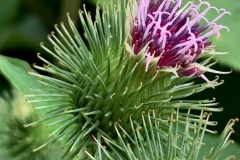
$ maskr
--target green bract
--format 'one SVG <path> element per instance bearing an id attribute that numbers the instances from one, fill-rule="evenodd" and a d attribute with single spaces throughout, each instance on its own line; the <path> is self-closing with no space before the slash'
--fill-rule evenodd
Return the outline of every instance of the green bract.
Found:
<path id="1" fill-rule="evenodd" d="M 217 109 L 215 99 L 209 100 L 186 100 L 186 97 L 212 87 L 220 85 L 224 81 L 218 82 L 218 76 L 212 84 L 205 83 L 199 84 L 193 84 L 194 75 L 182 77 L 178 77 L 169 71 L 157 70 L 155 63 L 151 63 L 146 73 L 145 70 L 146 63 L 143 51 L 136 56 L 127 50 L 128 42 L 128 34 L 125 27 L 127 16 L 125 10 L 131 1 L 123 0 L 116 4 L 110 3 L 104 4 L 101 10 L 97 6 L 95 21 L 85 9 L 79 12 L 80 21 L 84 30 L 84 36 L 80 35 L 69 15 L 67 14 L 70 30 L 66 30 L 64 23 L 59 26 L 55 25 L 56 33 L 52 32 L 48 37 L 53 47 L 46 47 L 41 43 L 41 47 L 59 63 L 55 65 L 38 54 L 38 57 L 46 64 L 42 67 L 34 65 L 36 69 L 47 72 L 52 76 L 41 75 L 33 71 L 29 73 L 39 77 L 39 81 L 51 89 L 35 88 L 34 94 L 26 96 L 29 102 L 34 105 L 34 109 L 46 109 L 50 113 L 41 120 L 25 125 L 26 127 L 34 125 L 46 120 L 49 127 L 55 126 L 55 130 L 49 134 L 50 140 L 34 150 L 35 152 L 53 141 L 60 140 L 65 151 L 65 156 L 69 158 L 77 157 L 81 159 L 87 158 L 92 159 L 139 159 L 143 160 L 150 159 L 197 159 L 205 132 L 216 133 L 206 128 L 210 125 L 216 125 L 215 121 L 209 121 L 210 112 L 222 111 L 222 107 Z M 206 158 L 211 159 L 216 159 L 227 145 L 228 136 L 232 133 L 231 128 L 235 120 L 229 123 L 218 144 Z M 208 67 L 214 64 L 208 56 L 208 51 L 202 55 L 207 58 L 201 64 Z M 199 114 L 192 113 L 192 110 L 198 110 Z"/>

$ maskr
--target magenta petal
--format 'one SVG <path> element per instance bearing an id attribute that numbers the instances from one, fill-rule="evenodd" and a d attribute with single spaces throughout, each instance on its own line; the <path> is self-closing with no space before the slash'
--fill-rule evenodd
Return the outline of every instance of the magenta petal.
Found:
<path id="1" fill-rule="evenodd" d="M 205 50 L 212 49 L 212 43 L 207 41 L 209 37 L 215 34 L 219 35 L 219 31 L 224 28 L 228 30 L 228 28 L 222 25 L 218 25 L 214 23 L 224 15 L 230 13 L 222 9 L 218 10 L 216 7 L 210 6 L 209 2 L 200 1 L 196 6 L 193 2 L 186 3 L 185 10 L 181 10 L 182 0 L 156 0 L 152 1 L 148 0 L 140 0 L 137 14 L 134 21 L 134 25 L 131 32 L 132 38 L 132 45 L 134 48 L 134 54 L 137 55 L 148 44 L 148 49 L 145 54 L 147 62 L 146 71 L 153 57 L 158 60 L 157 64 L 158 68 L 179 66 L 179 76 L 188 76 L 194 74 L 199 77 L 203 72 L 199 68 L 193 67 L 188 70 L 189 66 L 192 66 Z M 209 10 L 215 10 L 220 14 L 211 21 L 207 20 L 205 16 Z M 200 21 L 207 23 L 202 26 L 200 25 Z"/>

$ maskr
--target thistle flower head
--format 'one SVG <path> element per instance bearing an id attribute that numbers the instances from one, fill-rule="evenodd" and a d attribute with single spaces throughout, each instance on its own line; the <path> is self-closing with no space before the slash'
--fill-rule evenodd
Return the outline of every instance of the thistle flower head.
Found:
<path id="1" fill-rule="evenodd" d="M 207 38 L 225 27 L 216 25 L 215 21 L 228 12 L 223 11 L 218 17 L 203 27 L 199 27 L 199 22 L 211 7 L 199 14 L 197 9 L 204 5 L 210 6 L 206 2 L 202 2 L 198 5 L 188 4 L 181 10 L 181 0 L 173 1 L 167 0 L 151 1 L 141 0 L 138 6 L 136 0 L 131 1 L 123 0 L 114 5 L 113 3 L 103 5 L 102 12 L 98 6 L 96 12 L 96 18 L 94 22 L 85 8 L 79 14 L 85 37 L 80 35 L 69 15 L 67 15 L 70 29 L 66 29 L 63 23 L 59 26 L 55 26 L 57 36 L 52 32 L 48 39 L 54 47 L 54 50 L 41 44 L 44 50 L 62 64 L 61 68 L 57 65 L 50 62 L 38 53 L 38 57 L 47 65 L 42 66 L 34 65 L 36 69 L 47 72 L 55 76 L 51 77 L 39 74 L 33 71 L 29 73 L 38 77 L 40 82 L 50 88 L 36 89 L 32 95 L 26 95 L 28 102 L 32 103 L 36 109 L 49 109 L 50 113 L 44 119 L 25 125 L 26 127 L 35 125 L 43 121 L 56 118 L 55 122 L 49 122 L 48 126 L 56 126 L 55 130 L 49 134 L 50 140 L 33 151 L 36 151 L 56 140 L 60 140 L 66 150 L 65 156 L 96 159 L 136 159 L 197 159 L 199 149 L 202 144 L 202 138 L 205 132 L 214 132 L 205 128 L 209 125 L 217 124 L 209 120 L 210 114 L 205 112 L 217 112 L 223 109 L 215 107 L 215 100 L 179 100 L 211 87 L 210 83 L 195 84 L 189 81 L 202 74 L 204 66 L 209 65 L 209 58 L 200 64 L 196 63 L 197 59 L 212 49 L 211 43 L 207 42 Z M 131 43 L 126 43 L 128 39 L 125 33 L 129 28 Z M 194 115 L 191 110 L 201 110 L 201 115 Z M 186 75 L 178 77 L 162 70 L 175 72 L 179 75 Z M 221 84 L 216 77 L 213 86 Z M 191 135 L 190 128 L 197 132 Z M 155 69 L 156 64 L 161 71 Z M 207 29 L 211 30 L 203 34 Z M 148 71 L 145 73 L 145 66 Z M 124 23 L 130 19 L 129 23 Z"/>
<path id="2" fill-rule="evenodd" d="M 200 76 L 208 81 L 203 74 L 206 70 L 208 69 L 196 62 L 198 58 L 202 56 L 208 51 L 214 52 L 212 42 L 208 42 L 208 38 L 216 34 L 219 38 L 220 34 L 219 31 L 222 29 L 230 30 L 226 26 L 215 24 L 224 14 L 231 14 L 224 9 L 218 9 L 212 6 L 207 2 L 200 1 L 198 5 L 192 2 L 188 2 L 185 6 L 181 8 L 182 4 L 182 0 L 140 0 L 135 18 L 133 16 L 133 25 L 131 29 L 131 43 L 133 50 L 133 54 L 138 55 L 142 49 L 146 60 L 146 72 L 151 61 L 155 61 L 158 68 L 172 71 L 172 67 L 178 76 L 188 76 L 193 74 L 196 76 Z M 205 18 L 205 16 L 211 8 L 218 12 L 218 16 L 214 19 L 210 21 Z M 199 21 L 204 21 L 205 25 L 201 26 Z M 214 71 L 209 69 L 207 71 Z"/>

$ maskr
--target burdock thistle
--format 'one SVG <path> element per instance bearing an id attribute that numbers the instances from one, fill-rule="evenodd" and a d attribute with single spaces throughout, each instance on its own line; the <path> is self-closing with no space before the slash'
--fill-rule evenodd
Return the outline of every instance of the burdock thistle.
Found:
<path id="1" fill-rule="evenodd" d="M 229 31 L 228 27 L 221 25 L 217 25 L 215 22 L 220 19 L 224 14 L 231 14 L 224 9 L 217 10 L 219 9 L 210 5 L 209 2 L 204 2 L 200 1 L 196 6 L 193 2 L 189 2 L 181 9 L 182 2 L 181 0 L 177 0 L 173 2 L 168 0 L 151 1 L 149 0 L 140 0 L 137 11 L 134 17 L 130 10 L 129 11 L 129 28 L 131 35 L 129 40 L 132 47 L 129 51 L 136 55 L 141 54 L 146 57 L 146 72 L 150 63 L 154 62 L 158 68 L 160 70 L 172 72 L 177 76 L 186 76 L 193 75 L 202 77 L 205 80 L 210 83 L 210 81 L 202 74 L 207 71 L 220 74 L 225 72 L 215 71 L 195 61 L 206 54 L 216 54 L 213 47 L 212 42 L 207 41 L 209 37 L 216 34 L 220 36 L 219 30 L 224 29 Z M 208 20 L 204 17 L 210 9 L 215 9 L 219 14 L 216 18 L 211 21 Z M 200 21 L 204 21 L 206 24 L 200 27 Z M 204 10 L 200 12 L 200 8 Z"/>
<path id="2" fill-rule="evenodd" d="M 233 131 L 231 128 L 236 120 L 231 120 L 214 148 L 204 157 L 198 154 L 203 144 L 203 139 L 205 132 L 216 133 L 206 127 L 210 125 L 216 125 L 216 122 L 208 120 L 212 112 L 222 111 L 222 107 L 217 109 L 215 99 L 209 100 L 185 100 L 188 96 L 219 85 L 224 81 L 218 82 L 218 77 L 214 80 L 209 80 L 204 76 L 204 72 L 223 73 L 209 68 L 217 62 L 210 61 L 216 53 L 212 43 L 208 41 L 209 37 L 215 34 L 220 35 L 219 30 L 228 28 L 215 22 L 229 12 L 222 9 L 218 9 L 205 2 L 201 1 L 196 4 L 190 2 L 183 6 L 181 0 L 148 0 L 132 1 L 122 0 L 115 4 L 111 3 L 103 4 L 101 9 L 97 5 L 95 21 L 85 9 L 79 11 L 80 20 L 84 30 L 84 38 L 80 36 L 69 14 L 67 14 L 70 30 L 69 32 L 63 24 L 55 26 L 57 37 L 53 31 L 48 37 L 53 47 L 52 51 L 41 43 L 41 47 L 60 63 L 54 64 L 37 54 L 46 65 L 42 66 L 33 65 L 36 69 L 50 73 L 52 77 L 39 74 L 33 71 L 29 73 L 38 77 L 40 82 L 49 87 L 45 89 L 35 89 L 34 94 L 25 96 L 35 109 L 47 109 L 50 113 L 41 120 L 25 125 L 26 127 L 35 125 L 43 121 L 47 121 L 49 126 L 55 126 L 54 131 L 49 134 L 50 140 L 32 151 L 37 151 L 50 143 L 60 140 L 65 152 L 65 157 L 70 158 L 76 157 L 80 159 L 152 159 L 196 159 L 200 158 L 211 159 L 217 159 L 220 154 L 229 143 L 228 139 Z M 204 16 L 211 8 L 220 14 L 214 20 L 207 20 Z M 192 79 L 202 77 L 206 82 L 199 84 L 193 84 Z M 198 110 L 200 114 L 193 114 L 191 110 Z M 200 21 L 206 22 L 202 27 Z M 199 62 L 200 57 L 203 61 Z"/>

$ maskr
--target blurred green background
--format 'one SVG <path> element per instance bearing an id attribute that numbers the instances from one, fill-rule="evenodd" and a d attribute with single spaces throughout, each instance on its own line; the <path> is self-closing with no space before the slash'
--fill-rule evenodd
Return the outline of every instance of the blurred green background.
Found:
<path id="1" fill-rule="evenodd" d="M 66 21 L 66 12 L 70 13 L 72 18 L 78 26 L 78 9 L 82 8 L 82 4 L 86 4 L 88 10 L 94 15 L 96 0 L 0 0 L 0 54 L 21 59 L 27 61 L 31 66 L 33 63 L 42 64 L 37 58 L 36 53 L 43 52 L 39 45 L 40 42 L 48 43 L 47 40 L 47 34 L 54 30 L 54 24 L 58 24 Z M 209 89 L 199 94 L 192 96 L 193 99 L 208 99 L 215 97 L 219 103 L 219 106 L 224 108 L 224 111 L 220 113 L 214 113 L 210 120 L 218 120 L 218 126 L 211 128 L 220 132 L 221 132 L 228 120 L 232 118 L 240 118 L 240 52 L 239 54 L 240 48 L 240 0 L 209 0 L 210 3 L 218 8 L 224 8 L 231 13 L 231 16 L 227 15 L 217 22 L 221 24 L 228 26 L 230 30 L 229 34 L 226 30 L 222 30 L 220 39 L 213 37 L 212 40 L 216 46 L 217 51 L 222 52 L 230 52 L 226 55 L 215 56 L 219 60 L 219 64 L 212 67 L 217 70 L 224 71 L 234 70 L 231 74 L 225 75 L 219 75 L 220 79 L 225 80 L 225 83 L 215 89 Z M 0 70 L 0 94 L 10 90 L 11 86 L 4 76 L 2 76 Z M 231 138 L 240 143 L 240 123 L 236 123 L 234 129 L 236 132 Z M 215 10 L 206 16 L 210 19 L 217 15 Z M 208 79 L 214 79 L 215 75 L 213 74 L 207 74 Z M 48 56 L 43 53 L 45 58 Z M 79 30 L 81 34 L 81 29 L 79 26 Z M 15 76 L 19 76 L 17 72 Z M 185 3 L 188 0 L 184 0 Z M 203 81 L 200 78 L 199 81 Z"/>

